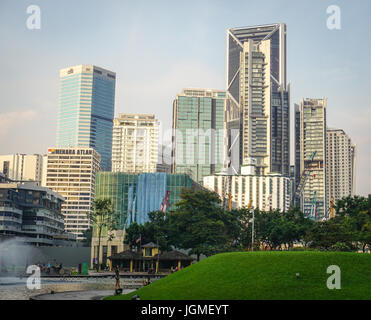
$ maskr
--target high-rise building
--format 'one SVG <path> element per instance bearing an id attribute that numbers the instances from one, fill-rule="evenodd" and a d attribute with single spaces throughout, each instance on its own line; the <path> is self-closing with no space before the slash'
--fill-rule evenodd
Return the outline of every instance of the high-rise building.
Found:
<path id="1" fill-rule="evenodd" d="M 227 154 L 230 159 L 230 166 L 234 173 L 238 173 L 241 166 L 250 163 L 251 158 L 255 159 L 257 164 L 257 174 L 278 173 L 288 176 L 290 161 L 290 126 L 289 122 L 290 108 L 290 89 L 286 82 L 286 25 L 282 23 L 276 24 L 227 29 L 226 80 L 227 93 L 226 116 L 227 142 L 228 147 Z"/>
<path id="2" fill-rule="evenodd" d="M 167 145 L 160 144 L 159 147 L 159 151 L 158 162 L 156 166 L 156 172 L 162 172 L 171 173 L 171 143 L 169 146 Z"/>
<path id="3" fill-rule="evenodd" d="M 352 142 L 349 136 L 341 129 L 333 129 L 327 128 L 327 159 L 326 163 L 327 169 L 327 197 L 328 201 L 334 200 L 334 202 L 346 196 L 353 196 L 355 192 L 355 173 L 356 151 L 356 146 Z"/>
<path id="4" fill-rule="evenodd" d="M 226 96 L 226 92 L 221 90 L 205 89 L 192 89 L 183 89 L 181 93 L 176 96 L 173 105 L 173 150 L 172 156 L 173 160 L 172 169 L 172 173 L 187 173 L 197 182 L 202 183 L 203 177 L 222 171 L 224 160 L 224 112 Z"/>
<path id="5" fill-rule="evenodd" d="M 49 148 L 48 153 L 45 157 L 45 171 L 42 184 L 56 192 L 64 197 L 65 201 L 62 206 L 62 212 L 64 216 L 65 227 L 65 231 L 72 233 L 77 235 L 77 240 L 84 240 L 83 231 L 87 230 L 92 225 L 89 216 L 93 213 L 94 207 L 95 183 L 96 173 L 99 169 L 101 157 L 94 149 L 86 147 L 77 147 L 75 148 Z"/>
<path id="6" fill-rule="evenodd" d="M 241 168 L 241 174 L 237 175 L 215 175 L 204 177 L 204 187 L 219 194 L 222 200 L 226 199 L 227 195 L 231 195 L 232 207 L 239 208 L 251 206 L 266 211 L 278 209 L 285 211 L 289 209 L 291 202 L 291 185 L 289 177 L 285 177 L 280 174 L 275 173 L 266 175 L 256 175 L 254 171 L 251 171 L 247 166 Z"/>
<path id="7" fill-rule="evenodd" d="M 301 125 L 300 118 L 300 106 L 297 104 L 295 104 L 294 116 L 295 134 L 294 138 L 295 152 L 295 174 L 294 172 L 295 178 L 295 192 L 298 187 L 300 180 L 300 131 L 300 123 Z M 298 204 L 299 199 L 294 195 L 294 203 Z"/>
<path id="8" fill-rule="evenodd" d="M 120 114 L 119 117 L 114 119 L 112 153 L 112 171 L 115 172 L 137 173 L 148 172 L 156 172 L 156 166 L 158 161 L 159 141 L 159 123 L 155 116 L 150 114 Z"/>
<path id="9" fill-rule="evenodd" d="M 102 157 L 101 167 L 105 170 L 111 170 L 112 133 L 114 113 L 115 93 L 115 85 L 116 77 L 115 73 L 92 65 L 77 65 L 77 66 L 65 68 L 60 70 L 60 87 L 57 124 L 56 146 L 59 148 L 80 147 L 87 147 L 94 148 Z"/>
<path id="10" fill-rule="evenodd" d="M 42 176 L 42 166 L 43 162 L 42 159 L 42 155 L 36 154 L 32 155 L 20 154 L 13 154 L 9 155 L 0 155 L 0 171 L 9 179 L 15 181 L 35 181 L 39 185 L 41 184 Z"/>
<path id="11" fill-rule="evenodd" d="M 64 230 L 64 223 L 61 208 L 64 198 L 58 194 L 47 188 L 39 186 L 33 182 L 26 182 L 24 183 L 7 181 L 0 184 L 0 235 L 16 237 L 19 242 L 40 246 L 51 246 L 57 244 L 55 240 L 57 236 L 62 234 Z"/>
<path id="12" fill-rule="evenodd" d="M 327 99 L 303 99 L 300 104 L 300 110 L 296 110 L 299 112 L 300 124 L 297 128 L 301 131 L 295 135 L 300 139 L 296 146 L 299 150 L 300 158 L 300 163 L 296 170 L 299 170 L 299 181 L 298 185 L 301 210 L 307 215 L 317 220 L 328 217 L 328 202 L 326 196 L 327 175 L 326 170 L 326 162 L 327 158 L 326 153 L 326 111 Z"/>

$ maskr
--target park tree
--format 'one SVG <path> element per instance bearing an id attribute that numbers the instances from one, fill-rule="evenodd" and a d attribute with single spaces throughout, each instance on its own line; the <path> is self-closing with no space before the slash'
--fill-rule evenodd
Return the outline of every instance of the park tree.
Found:
<path id="1" fill-rule="evenodd" d="M 293 207 L 286 211 L 283 212 L 278 209 L 266 211 L 262 211 L 257 208 L 254 209 L 254 224 L 255 242 L 254 246 L 261 247 L 268 247 L 272 250 L 280 249 L 284 246 L 287 250 L 293 247 L 294 242 L 302 241 L 307 231 L 314 223 L 312 220 L 304 216 L 298 207 Z M 247 247 L 251 247 L 252 222 L 252 212 L 250 209 L 248 216 L 249 223 L 246 231 L 245 244 Z"/>
<path id="2" fill-rule="evenodd" d="M 358 243 L 364 252 L 367 245 L 370 249 L 371 243 L 371 195 L 368 195 L 368 197 L 353 196 L 349 196 L 338 200 L 335 206 L 336 216 L 337 218 L 341 219 L 343 223 L 347 226 L 348 230 L 351 229 L 353 235 L 352 240 Z"/>
<path id="3" fill-rule="evenodd" d="M 226 230 L 228 237 L 228 243 L 225 249 L 227 251 L 233 251 L 237 249 L 243 249 L 249 247 L 251 240 L 251 231 L 249 231 L 249 227 L 250 211 L 247 207 L 237 209 L 233 209 L 224 215 Z"/>
<path id="4" fill-rule="evenodd" d="M 141 243 L 154 242 L 159 245 L 160 250 L 170 250 L 171 246 L 168 229 L 168 221 L 164 212 L 160 211 L 153 211 L 148 214 L 149 221 L 141 225 L 140 225 L 135 222 L 130 225 L 126 230 L 125 243 L 129 244 L 131 248 L 138 248 L 138 244 L 137 240 L 141 238 Z"/>
<path id="5" fill-rule="evenodd" d="M 219 196 L 209 191 L 203 190 L 196 191 L 191 189 L 182 189 L 180 196 L 180 200 L 177 204 L 176 209 L 168 214 L 169 223 L 168 228 L 171 243 L 176 247 L 184 249 L 190 249 L 190 254 L 196 254 L 198 261 L 201 254 L 208 256 L 214 254 L 227 245 L 229 238 L 227 224 L 226 213 L 221 209 Z"/>
<path id="6" fill-rule="evenodd" d="M 100 260 L 100 246 L 101 242 L 102 234 L 105 234 L 111 241 L 113 236 L 112 230 L 117 230 L 119 221 L 119 214 L 114 211 L 112 204 L 111 199 L 95 199 L 94 204 L 94 211 L 90 218 L 93 223 L 95 234 L 98 239 L 98 250 L 97 254 L 98 262 L 97 271 L 100 271 L 101 267 L 99 262 Z"/>
<path id="7" fill-rule="evenodd" d="M 305 236 L 305 240 L 311 248 L 328 251 L 354 251 L 355 248 L 352 242 L 354 235 L 353 229 L 349 228 L 349 223 L 342 217 L 337 217 L 324 221 L 316 222 L 314 226 L 309 230 Z"/>
<path id="8" fill-rule="evenodd" d="M 149 239 L 144 230 L 144 226 L 139 224 L 135 222 L 134 222 L 130 224 L 130 225 L 126 230 L 124 243 L 125 243 L 129 245 L 131 249 L 136 248 L 138 249 L 138 245 L 139 241 L 148 242 L 150 242 L 145 240 Z"/>

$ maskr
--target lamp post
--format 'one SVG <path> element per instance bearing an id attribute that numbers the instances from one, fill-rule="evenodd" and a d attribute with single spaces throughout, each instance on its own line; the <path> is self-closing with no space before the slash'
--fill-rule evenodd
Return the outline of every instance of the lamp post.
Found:
<path id="1" fill-rule="evenodd" d="M 254 209 L 253 211 L 252 226 L 252 251 L 254 251 L 254 219 L 255 221 Z"/>

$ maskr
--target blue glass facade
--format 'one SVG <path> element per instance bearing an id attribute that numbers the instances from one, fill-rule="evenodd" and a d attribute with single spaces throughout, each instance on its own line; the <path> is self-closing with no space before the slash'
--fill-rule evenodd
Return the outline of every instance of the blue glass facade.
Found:
<path id="1" fill-rule="evenodd" d="M 81 65 L 70 68 L 62 69 L 60 73 L 60 90 L 57 125 L 57 137 L 56 146 L 64 148 L 67 147 L 89 147 L 94 148 L 102 157 L 101 166 L 103 170 L 111 170 L 112 131 L 113 127 L 115 92 L 115 73 L 90 65 Z"/>
<path id="2" fill-rule="evenodd" d="M 190 175 L 192 179 L 202 184 L 204 177 L 221 171 L 223 167 L 224 131 L 224 113 L 226 93 L 225 91 L 207 89 L 184 89 L 182 93 L 178 94 L 174 102 L 173 111 L 173 126 L 175 137 L 173 144 L 173 154 L 174 158 L 173 173 L 186 173 Z"/>
<path id="3" fill-rule="evenodd" d="M 197 189 L 201 188 L 199 184 L 192 180 L 187 174 L 150 173 L 134 174 L 119 172 L 98 172 L 96 178 L 96 184 L 95 195 L 96 199 L 111 199 L 115 211 L 119 213 L 120 218 L 119 229 L 126 227 L 135 222 L 139 224 L 143 224 L 149 220 L 148 215 L 149 212 L 159 210 L 161 203 L 165 196 L 167 191 L 170 191 L 169 202 L 166 210 L 168 211 L 174 208 L 180 199 L 180 193 L 183 188 L 190 189 Z"/>

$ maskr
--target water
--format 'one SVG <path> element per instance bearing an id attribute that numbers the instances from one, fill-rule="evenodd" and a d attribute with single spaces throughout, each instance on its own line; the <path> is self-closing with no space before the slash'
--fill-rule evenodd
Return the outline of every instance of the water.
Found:
<path id="1" fill-rule="evenodd" d="M 16 237 L 12 239 L 0 242 L 0 275 L 4 275 L 10 273 L 17 274 L 25 271 L 27 266 L 38 262 L 39 261 L 44 261 L 45 258 L 38 248 L 30 245 L 25 245 L 20 242 Z"/>
<path id="2" fill-rule="evenodd" d="M 37 247 L 22 244 L 15 238 L 0 242 L 0 300 L 29 300 L 30 297 L 37 295 L 48 293 L 52 291 L 57 292 L 91 290 L 112 290 L 112 294 L 115 286 L 115 281 L 112 277 L 106 278 L 91 278 L 55 277 L 41 278 L 41 288 L 33 290 L 27 289 L 27 282 L 26 267 L 30 265 L 48 261 L 48 260 Z M 133 284 L 133 280 L 121 279 L 122 286 Z M 140 283 L 142 281 L 138 279 Z"/>

